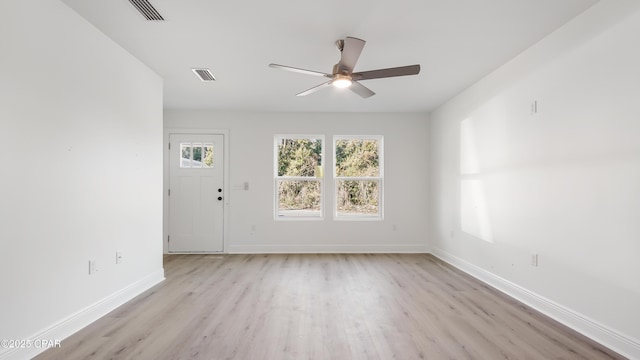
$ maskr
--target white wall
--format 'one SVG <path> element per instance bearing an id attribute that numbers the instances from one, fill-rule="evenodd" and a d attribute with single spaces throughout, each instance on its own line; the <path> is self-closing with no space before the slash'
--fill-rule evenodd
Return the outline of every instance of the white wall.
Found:
<path id="1" fill-rule="evenodd" d="M 640 15 L 638 2 L 604 0 L 512 61 L 439 108 L 430 115 L 431 234 L 434 254 L 487 281 L 632 358 L 640 358 L 640 260 L 640 122 L 638 106 L 640 102 Z M 532 254 L 539 254 L 539 267 L 531 266 Z M 538 113 L 532 116 L 529 105 L 537 100 Z"/>
<path id="2" fill-rule="evenodd" d="M 159 77 L 59 1 L 41 0 L 3 0 L 0 4 L 0 161 L 2 167 L 0 181 L 0 339 L 60 339 L 163 278 L 162 261 L 162 83 Z M 23 358 L 33 355 L 34 348 L 16 353 L 0 348 L 0 356 Z M 99 273 L 88 276 L 88 259 L 97 260 Z M 124 252 L 124 263 L 115 265 L 115 250 Z"/>
<path id="3" fill-rule="evenodd" d="M 229 131 L 229 172 L 230 182 L 227 186 L 229 213 L 226 252 L 422 252 L 426 251 L 427 185 L 427 118 L 425 114 L 369 114 L 257 113 L 231 113 L 204 111 L 165 110 L 165 128 L 198 128 L 225 129 Z M 385 177 L 384 200 L 384 221 L 336 221 L 332 219 L 330 191 L 326 197 L 325 219 L 321 221 L 274 221 L 273 148 L 274 134 L 324 134 L 327 147 L 331 146 L 333 135 L 363 134 L 364 135 L 384 135 Z M 331 155 L 328 147 L 325 154 L 326 174 L 325 179 L 330 181 Z M 250 184 L 249 191 L 234 190 L 245 182 Z"/>

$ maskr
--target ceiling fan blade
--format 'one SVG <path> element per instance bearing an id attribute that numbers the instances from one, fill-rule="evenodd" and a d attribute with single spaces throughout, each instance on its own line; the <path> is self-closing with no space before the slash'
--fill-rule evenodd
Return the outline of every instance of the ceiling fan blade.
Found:
<path id="1" fill-rule="evenodd" d="M 320 90 L 326 87 L 330 86 L 331 82 L 332 81 L 328 81 L 328 82 L 323 83 L 300 93 L 296 94 L 296 96 L 305 96 L 311 94 Z"/>
<path id="2" fill-rule="evenodd" d="M 347 71 L 350 73 L 353 71 L 361 53 L 366 42 L 360 39 L 351 37 L 347 37 L 344 42 L 342 52 L 341 59 L 338 65 L 339 71 Z"/>
<path id="3" fill-rule="evenodd" d="M 407 66 L 392 68 L 374 70 L 355 73 L 352 74 L 353 80 L 365 80 L 382 78 L 402 76 L 413 75 L 419 74 L 420 70 L 420 65 L 410 65 L 412 66 Z"/>
<path id="4" fill-rule="evenodd" d="M 350 87 L 351 90 L 363 98 L 367 98 L 372 96 L 376 94 L 374 92 L 368 88 L 358 82 L 354 81 L 353 81 Z"/>
<path id="5" fill-rule="evenodd" d="M 331 77 L 331 75 L 329 74 L 324 73 L 310 70 L 302 69 L 297 68 L 283 65 L 275 64 L 271 63 L 273 64 L 269 64 L 270 67 L 274 68 L 293 72 L 310 75 L 316 76 Z"/>

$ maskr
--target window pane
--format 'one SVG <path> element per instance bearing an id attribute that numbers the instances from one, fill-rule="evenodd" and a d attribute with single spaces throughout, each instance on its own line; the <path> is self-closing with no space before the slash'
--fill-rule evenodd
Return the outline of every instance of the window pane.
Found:
<path id="1" fill-rule="evenodd" d="M 293 176 L 316 177 L 316 167 L 322 165 L 322 141 L 319 139 L 279 139 L 278 148 L 278 171 L 277 176 Z"/>
<path id="2" fill-rule="evenodd" d="M 191 166 L 191 144 L 189 143 L 182 143 L 184 144 L 180 144 L 180 154 L 181 152 L 180 167 L 183 168 L 190 168 Z"/>
<path id="3" fill-rule="evenodd" d="M 205 168 L 209 168 L 213 167 L 213 144 L 205 144 L 204 147 L 204 154 L 203 165 Z"/>
<path id="4" fill-rule="evenodd" d="M 379 180 L 338 180 L 336 183 L 336 189 L 337 215 L 354 215 L 379 216 Z"/>
<path id="5" fill-rule="evenodd" d="M 380 175 L 379 166 L 378 140 L 370 139 L 338 139 L 336 142 L 336 176 L 343 177 L 377 177 Z"/>
<path id="6" fill-rule="evenodd" d="M 278 180 L 278 216 L 321 216 L 320 206 L 321 196 L 321 189 L 319 181 L 309 180 Z"/>
<path id="7" fill-rule="evenodd" d="M 192 167 L 197 168 L 203 167 L 202 166 L 202 144 L 198 143 L 194 143 L 193 146 L 193 156 Z"/>

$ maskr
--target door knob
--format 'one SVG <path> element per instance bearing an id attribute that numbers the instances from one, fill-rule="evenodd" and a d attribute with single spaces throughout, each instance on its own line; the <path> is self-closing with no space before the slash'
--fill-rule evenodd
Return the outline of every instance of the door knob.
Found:
<path id="1" fill-rule="evenodd" d="M 220 188 L 219 187 L 218 192 L 222 192 L 222 189 Z"/>
<path id="2" fill-rule="evenodd" d="M 220 201 L 223 199 L 220 195 L 218 198 L 219 202 Z"/>

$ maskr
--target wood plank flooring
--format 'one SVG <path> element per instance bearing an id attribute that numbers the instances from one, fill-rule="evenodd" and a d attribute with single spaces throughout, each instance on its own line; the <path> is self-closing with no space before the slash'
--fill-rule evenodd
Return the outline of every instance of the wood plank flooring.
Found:
<path id="1" fill-rule="evenodd" d="M 613 359 L 624 358 L 457 270 L 430 255 L 418 254 L 314 254 L 306 255 L 165 255 L 166 281 L 141 295 L 62 342 L 61 348 L 48 349 L 36 359 L 300 359 Z"/>

